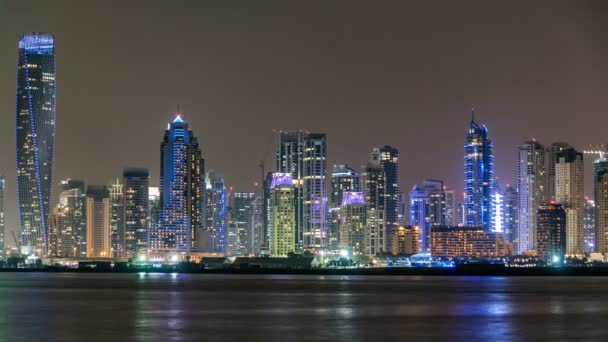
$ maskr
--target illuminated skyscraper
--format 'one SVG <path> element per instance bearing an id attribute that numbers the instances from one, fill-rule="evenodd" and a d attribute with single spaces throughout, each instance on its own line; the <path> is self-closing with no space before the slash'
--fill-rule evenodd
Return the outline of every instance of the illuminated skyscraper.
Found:
<path id="1" fill-rule="evenodd" d="M 398 217 L 399 189 L 399 150 L 389 145 L 386 145 L 380 148 L 380 163 L 384 170 L 386 181 L 386 190 L 385 194 L 386 198 L 386 240 L 385 244 L 387 252 L 391 250 L 393 231 L 399 226 Z"/>
<path id="2" fill-rule="evenodd" d="M 109 185 L 110 201 L 110 222 L 112 253 L 113 258 L 123 256 L 124 252 L 124 207 L 123 186 L 117 178 L 115 183 Z"/>
<path id="3" fill-rule="evenodd" d="M 253 223 L 253 202 L 256 194 L 247 192 L 236 192 L 233 197 L 233 203 L 232 207 L 233 215 L 233 220 L 236 226 L 237 242 L 237 255 L 247 255 L 254 252 L 254 237 L 255 235 Z"/>
<path id="4" fill-rule="evenodd" d="M 596 227 L 595 242 L 595 251 L 602 253 L 608 253 L 608 159 L 604 158 L 600 158 L 594 161 L 593 167 L 595 207 L 595 223 Z"/>
<path id="5" fill-rule="evenodd" d="M 6 183 L 4 177 L 0 176 L 0 253 L 1 255 L 5 248 L 5 218 L 4 199 L 4 195 L 6 187 Z"/>
<path id="6" fill-rule="evenodd" d="M 517 190 L 513 187 L 508 184 L 503 193 L 503 202 L 504 224 L 504 230 L 506 238 L 508 242 L 513 242 L 514 238 L 514 234 L 517 232 L 518 214 L 518 195 Z"/>
<path id="7" fill-rule="evenodd" d="M 61 181 L 61 192 L 59 196 L 59 202 L 53 211 L 53 225 L 50 236 L 52 236 L 53 247 L 50 252 L 50 255 L 64 257 L 85 257 L 87 252 L 86 210 L 86 199 L 85 186 L 84 182 L 79 180 L 68 179 Z"/>
<path id="8" fill-rule="evenodd" d="M 54 156 L 56 107 L 55 61 L 54 39 L 52 35 L 37 33 L 23 35 L 19 41 L 19 56 L 17 78 L 16 125 L 17 183 L 18 207 L 19 213 L 21 246 L 42 255 L 46 254 L 48 245 L 48 226 L 47 222 L 49 214 L 52 183 Z"/>
<path id="9" fill-rule="evenodd" d="M 161 212 L 160 191 L 159 187 L 149 187 L 148 190 L 148 248 L 152 248 L 154 234 L 159 230 L 161 219 Z"/>
<path id="10" fill-rule="evenodd" d="M 198 250 L 200 246 L 200 239 L 204 225 L 203 221 L 204 161 L 197 139 L 188 125 L 178 113 L 168 127 L 164 134 L 161 150 L 160 196 L 161 208 L 161 221 L 157 230 L 153 235 L 154 241 L 153 248 L 176 250 L 182 252 L 188 252 Z M 146 193 L 146 203 L 148 198 Z"/>
<path id="11" fill-rule="evenodd" d="M 574 148 L 568 147 L 558 154 L 558 161 L 556 165 L 556 181 L 555 192 L 556 202 L 564 206 L 566 213 L 566 254 L 582 256 L 584 253 L 584 174 L 583 153 L 577 152 Z"/>
<path id="12" fill-rule="evenodd" d="M 225 183 L 224 178 L 220 175 L 212 171 L 207 173 L 205 180 L 206 194 L 206 209 L 205 213 L 206 223 L 206 227 L 208 238 L 208 245 L 205 250 L 216 253 L 227 253 L 228 241 L 228 192 Z"/>
<path id="13" fill-rule="evenodd" d="M 565 142 L 556 142 L 548 146 L 546 156 L 545 158 L 546 162 L 546 188 L 545 193 L 546 201 L 556 201 L 555 193 L 556 195 L 556 165 L 558 161 L 558 155 L 565 149 L 569 147 L 569 144 Z"/>
<path id="14" fill-rule="evenodd" d="M 410 225 L 419 227 L 421 251 L 429 251 L 431 248 L 431 227 L 445 225 L 446 219 L 445 210 L 446 206 L 443 182 L 439 180 L 432 180 L 428 179 L 419 185 L 415 185 L 410 193 L 409 222 Z"/>
<path id="15" fill-rule="evenodd" d="M 340 240 L 339 245 L 340 249 L 349 250 L 354 256 L 361 255 L 368 255 L 371 249 L 367 248 L 371 235 L 368 231 L 366 224 L 366 208 L 363 192 L 344 192 L 342 197 L 343 199 L 341 207 L 340 220 Z"/>
<path id="16" fill-rule="evenodd" d="M 295 132 L 280 132 L 277 150 L 277 173 L 290 173 L 294 179 L 295 193 L 296 225 L 296 243 L 299 249 L 313 249 L 325 247 L 326 231 L 327 198 L 326 183 L 326 134 L 311 133 L 303 131 Z"/>
<path id="17" fill-rule="evenodd" d="M 87 189 L 86 194 L 86 220 L 87 242 L 87 257 L 111 257 L 111 241 L 110 218 L 110 201 L 108 189 L 104 186 L 94 186 L 90 185 Z"/>
<path id="18" fill-rule="evenodd" d="M 538 207 L 537 213 L 538 232 L 537 251 L 538 258 L 553 260 L 556 256 L 557 260 L 562 260 L 566 252 L 566 213 L 562 205 L 556 203 L 552 201 Z"/>
<path id="19" fill-rule="evenodd" d="M 584 244 L 586 253 L 594 252 L 595 251 L 596 217 L 596 209 L 595 202 L 586 197 L 584 205 Z"/>
<path id="20" fill-rule="evenodd" d="M 545 159 L 545 147 L 535 140 L 531 140 L 518 147 L 518 164 L 517 169 L 518 219 L 517 234 L 514 235 L 515 253 L 519 254 L 536 249 L 537 237 L 537 210 L 539 206 L 546 202 L 546 195 L 545 188 L 546 184 Z"/>
<path id="21" fill-rule="evenodd" d="M 367 241 L 366 246 L 368 255 L 376 255 L 387 251 L 386 247 L 387 233 L 386 227 L 387 223 L 386 218 L 386 185 L 387 187 L 385 172 L 380 162 L 381 158 L 380 149 L 374 148 L 370 155 L 361 178 L 361 187 L 364 194 L 364 198 L 366 206 L 366 214 L 367 230 L 366 237 Z"/>
<path id="22" fill-rule="evenodd" d="M 358 173 L 347 165 L 334 165 L 331 177 L 331 188 L 329 202 L 329 211 L 328 230 L 327 247 L 331 250 L 337 250 L 339 245 L 340 217 L 340 210 L 342 206 L 342 199 L 345 192 L 360 192 L 360 178 Z"/>
<path id="23" fill-rule="evenodd" d="M 445 205 L 445 210 L 444 212 L 445 216 L 444 220 L 446 225 L 453 226 L 458 226 L 458 216 L 457 212 L 458 210 L 457 206 L 458 206 L 456 197 L 456 193 L 454 190 L 450 190 L 444 187 Z"/>
<path id="24" fill-rule="evenodd" d="M 148 201 L 149 173 L 147 169 L 137 168 L 128 168 L 123 171 L 123 193 L 124 203 L 123 207 L 124 213 L 124 251 L 126 255 L 130 257 L 134 256 L 142 249 L 147 248 L 148 238 L 147 224 L 148 212 Z"/>
<path id="25" fill-rule="evenodd" d="M 466 136 L 465 149 L 465 199 L 464 203 L 465 209 L 465 220 L 467 225 L 472 226 L 480 226 L 489 231 L 491 224 L 491 196 L 494 186 L 494 178 L 493 145 L 488 136 L 488 131 L 485 125 L 481 126 L 475 122 L 474 112 L 473 111 L 469 129 Z"/>
<path id="26" fill-rule="evenodd" d="M 295 241 L 295 229 L 296 225 L 295 218 L 295 208 L 294 204 L 295 198 L 295 192 L 294 181 L 289 173 L 274 173 L 270 188 L 270 214 L 269 231 L 270 237 L 269 242 L 270 256 L 286 256 L 290 253 L 294 252 L 296 248 Z"/>

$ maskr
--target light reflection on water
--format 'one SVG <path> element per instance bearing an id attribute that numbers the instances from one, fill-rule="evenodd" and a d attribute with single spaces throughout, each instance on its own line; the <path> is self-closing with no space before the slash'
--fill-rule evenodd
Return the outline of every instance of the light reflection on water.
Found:
<path id="1" fill-rule="evenodd" d="M 238 340 L 242 341 L 309 340 L 345 341 L 390 339 L 479 340 L 518 341 L 523 340 L 608 339 L 608 285 L 608 278 L 593 278 L 531 277 L 527 278 L 483 277 L 423 277 L 305 276 L 280 275 L 246 276 L 167 274 L 66 274 L 0 273 L 0 340 L 36 340 L 83 341 L 137 340 L 141 341 Z"/>

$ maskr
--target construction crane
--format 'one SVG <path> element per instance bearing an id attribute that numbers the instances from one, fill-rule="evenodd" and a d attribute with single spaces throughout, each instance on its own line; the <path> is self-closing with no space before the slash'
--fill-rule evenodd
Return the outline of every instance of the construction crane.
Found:
<path id="1" fill-rule="evenodd" d="M 592 144 L 587 146 L 587 149 L 583 150 L 584 155 L 595 155 L 599 156 L 600 159 L 604 158 L 607 153 L 608 155 L 608 145 L 604 144 L 596 144 L 594 145 Z"/>

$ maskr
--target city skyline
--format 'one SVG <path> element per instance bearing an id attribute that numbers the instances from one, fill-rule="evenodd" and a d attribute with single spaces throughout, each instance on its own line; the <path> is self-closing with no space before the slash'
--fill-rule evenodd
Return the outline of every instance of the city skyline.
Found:
<path id="1" fill-rule="evenodd" d="M 401 154 L 401 191 L 406 192 L 416 183 L 428 178 L 442 179 L 451 189 L 462 189 L 462 142 L 471 103 L 478 107 L 478 120 L 488 125 L 495 147 L 496 174 L 503 184 L 515 183 L 516 146 L 534 137 L 545 144 L 555 141 L 566 141 L 581 151 L 588 144 L 605 143 L 606 138 L 600 128 L 606 126 L 605 102 L 592 94 L 601 88 L 575 78 L 566 86 L 567 81 L 557 82 L 548 72 L 560 65 L 551 65 L 544 76 L 533 74 L 523 84 L 553 84 L 553 96 L 560 92 L 556 88 L 571 90 L 583 84 L 590 93 L 584 95 L 577 92 L 558 106 L 558 96 L 534 97 L 539 92 L 498 86 L 510 83 L 503 75 L 495 80 L 479 71 L 471 76 L 449 73 L 458 65 L 469 71 L 478 69 L 458 58 L 446 71 L 446 75 L 430 75 L 437 89 L 404 88 L 416 96 L 401 97 L 406 91 L 395 82 L 413 82 L 422 75 L 406 77 L 412 66 L 398 68 L 391 74 L 377 68 L 363 73 L 369 81 L 357 83 L 357 89 L 344 92 L 345 85 L 320 74 L 334 69 L 343 77 L 355 70 L 351 67 L 340 67 L 335 60 L 328 66 L 318 62 L 310 78 L 299 72 L 286 89 L 279 89 L 276 82 L 284 81 L 286 71 L 296 72 L 295 62 L 303 60 L 298 54 L 287 54 L 286 63 L 273 68 L 258 55 L 245 77 L 232 76 L 229 81 L 219 82 L 219 77 L 229 72 L 231 62 L 217 66 L 221 54 L 207 49 L 190 51 L 179 46 L 175 54 L 188 56 L 203 51 L 212 63 L 205 63 L 220 71 L 205 74 L 206 66 L 194 71 L 204 82 L 203 91 L 197 87 L 177 86 L 188 75 L 185 68 L 175 67 L 175 63 L 161 63 L 160 75 L 167 78 L 145 85 L 148 79 L 140 65 L 131 65 L 133 69 L 116 68 L 103 75 L 93 71 L 98 80 L 88 95 L 79 90 L 79 74 L 88 64 L 110 65 L 123 54 L 115 31 L 97 32 L 102 38 L 93 45 L 82 39 L 91 27 L 85 24 L 82 32 L 76 32 L 75 26 L 55 27 L 41 18 L 36 18 L 44 30 L 54 34 L 57 42 L 58 96 L 57 120 L 58 140 L 52 204 L 57 202 L 58 180 L 68 178 L 83 179 L 86 184 L 105 184 L 119 176 L 125 167 L 140 166 L 150 168 L 151 185 L 156 185 L 159 178 L 157 148 L 159 137 L 175 106 L 181 103 L 186 118 L 200 138 L 209 167 L 225 175 L 228 184 L 240 191 L 253 191 L 252 183 L 259 180 L 258 160 L 263 159 L 272 166 L 272 152 L 265 154 L 275 144 L 271 129 L 303 129 L 326 133 L 328 142 L 328 170 L 335 164 L 348 163 L 358 170 L 365 162 L 369 149 L 389 144 L 399 149 Z M 16 50 L 15 43 L 22 33 L 32 31 L 32 27 L 13 19 L 5 21 L 13 26 L 1 34 L 3 38 L 0 57 L 0 105 L 2 109 L 2 160 L 0 171 L 7 178 L 6 203 L 7 229 L 15 230 L 17 223 L 14 153 L 14 99 Z M 601 80 L 604 70 L 600 67 L 566 64 L 572 68 L 578 67 L 592 82 Z M 479 23 L 465 29 L 480 44 L 481 56 L 489 56 L 486 48 L 493 44 L 472 31 Z M 379 51 L 399 56 L 405 52 L 382 40 L 373 46 Z M 379 80 L 375 77 L 388 77 L 392 88 L 382 88 L 385 93 L 374 92 L 371 86 Z M 85 49 L 109 50 L 86 62 L 78 59 Z M 346 52 L 354 49 L 350 34 L 342 33 L 344 40 L 336 47 Z M 249 34 L 242 26 L 230 42 L 240 49 L 246 46 L 238 37 Z M 370 132 L 367 128 L 371 119 L 379 120 L 383 128 L 382 134 Z M 528 61 L 519 61 L 526 70 L 534 70 L 540 54 Z M 486 86 L 461 91 L 457 85 L 461 82 L 469 85 L 478 82 Z M 125 55 L 137 56 L 142 44 L 134 42 Z M 324 46 L 311 48 L 323 58 L 328 57 L 331 51 Z M 267 84 L 255 70 L 274 70 Z M 402 26 L 390 39 L 414 35 Z M 296 20 L 289 32 L 303 34 L 301 22 Z M 271 95 L 291 100 L 269 106 Z M 502 63 L 485 61 L 479 68 L 501 67 Z M 33 17 L 40 16 L 42 10 L 58 11 L 42 6 L 32 12 Z M 227 15 L 227 9 L 221 6 L 212 10 L 221 15 Z M 304 39 L 303 45 L 292 43 L 291 47 L 303 49 L 311 40 Z M 265 54 L 276 50 L 273 44 L 257 53 Z M 231 102 L 240 97 L 247 100 L 240 107 Z M 429 133 L 437 135 L 436 142 L 429 146 Z M 571 125 L 573 113 L 580 119 L 577 125 Z M 505 35 L 503 23 L 493 28 Z M 114 135 L 123 137 L 118 146 L 112 139 Z M 589 177 L 585 194 L 592 196 Z M 496 84 L 493 92 L 486 91 L 488 84 Z M 226 131 L 236 144 L 226 142 Z M 389 64 L 395 68 L 398 62 L 390 57 Z M 120 16 L 116 20 L 124 25 L 127 18 Z M 166 55 L 150 57 L 160 62 Z M 328 86 L 313 89 L 325 80 Z M 521 100 L 507 105 L 510 97 Z M 254 32 L 255 37 L 261 38 L 264 32 Z M 125 95 L 141 87 L 144 91 Z M 373 54 L 367 56 L 375 61 L 380 60 Z M 435 60 L 428 64 L 451 61 Z M 321 24 L 331 26 L 326 18 Z M 262 91 L 252 91 L 260 84 Z M 551 49 L 541 55 L 550 56 Z M 520 46 L 510 40 L 511 46 Z M 219 52 L 228 53 L 226 47 Z M 99 104 L 92 107 L 85 103 Z"/>

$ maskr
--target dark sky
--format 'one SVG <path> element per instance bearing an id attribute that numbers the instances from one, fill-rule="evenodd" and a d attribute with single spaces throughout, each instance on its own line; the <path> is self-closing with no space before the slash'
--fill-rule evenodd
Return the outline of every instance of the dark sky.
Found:
<path id="1" fill-rule="evenodd" d="M 578 147 L 608 142 L 608 7 L 601 1 L 275 1 L 0 1 L 0 170 L 7 178 L 7 224 L 16 227 L 14 130 L 17 41 L 22 32 L 45 31 L 55 34 L 58 88 L 55 184 L 64 177 L 82 178 L 90 184 L 110 182 L 127 166 L 149 167 L 152 184 L 159 184 L 159 140 L 178 103 L 201 142 L 208 166 L 224 174 L 236 190 L 248 190 L 259 176 L 258 159 L 265 158 L 270 165 L 274 151 L 273 129 L 307 129 L 328 134 L 329 164 L 344 162 L 360 167 L 373 145 L 392 144 L 401 150 L 401 186 L 407 192 L 414 183 L 429 177 L 444 179 L 451 188 L 463 188 L 463 142 L 472 104 L 478 108 L 478 118 L 487 124 L 496 148 L 496 172 L 505 184 L 515 180 L 515 145 L 535 136 L 544 144 L 561 138 Z"/>

